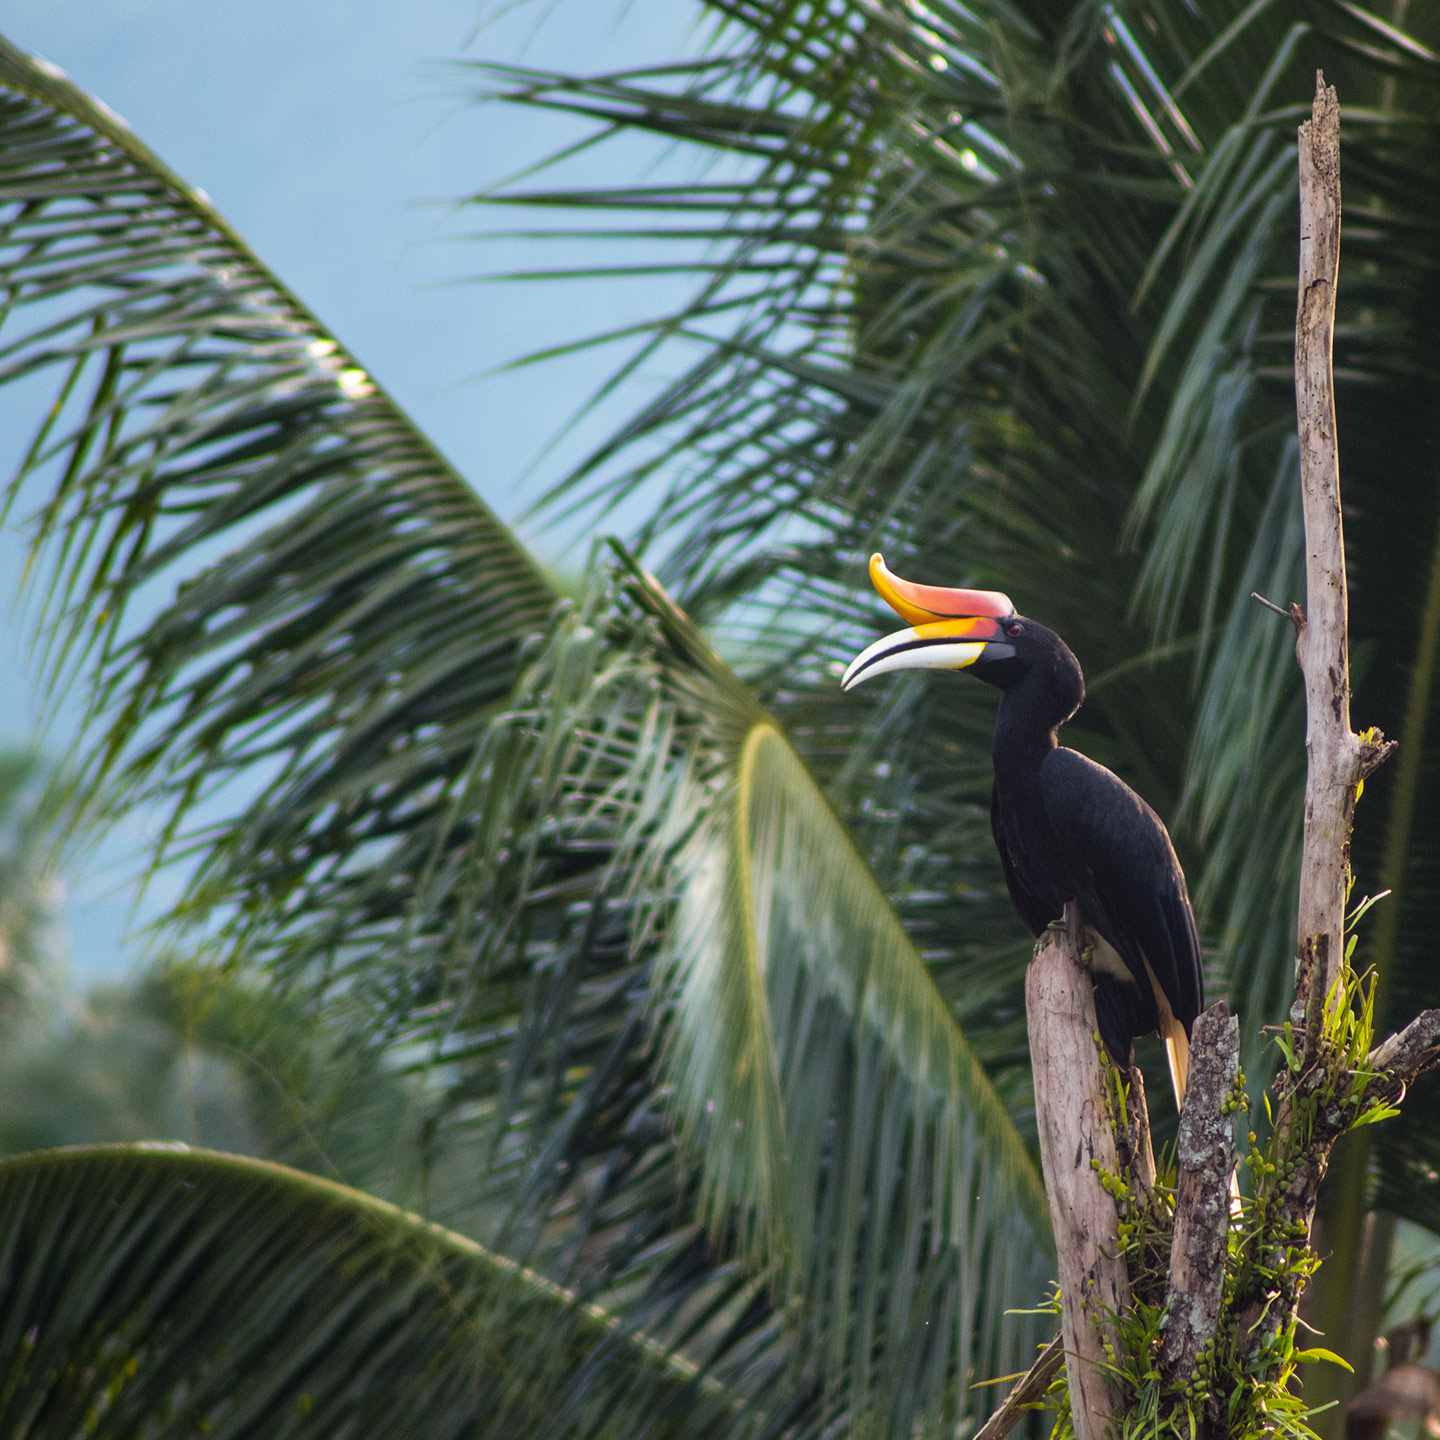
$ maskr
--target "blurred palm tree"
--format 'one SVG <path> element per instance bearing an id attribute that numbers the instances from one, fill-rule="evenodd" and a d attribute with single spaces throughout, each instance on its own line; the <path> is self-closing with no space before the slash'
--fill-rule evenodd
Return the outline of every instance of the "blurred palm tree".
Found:
<path id="1" fill-rule="evenodd" d="M 342 1051 L 297 1008 L 238 978 L 193 965 L 175 964 L 123 983 L 96 985 L 79 998 L 61 992 L 51 1007 L 31 1003 L 13 1022 L 0 1063 L 0 1153 L 11 1154 L 56 1147 L 163 1139 L 274 1160 L 342 1180 L 393 1201 L 417 1203 L 418 1168 L 408 1116 L 414 1101 L 402 1076 L 373 1051 Z"/>
<path id="2" fill-rule="evenodd" d="M 16 1020 L 60 984 L 63 956 L 59 912 L 63 890 L 54 872 L 45 838 L 47 819 L 44 766 L 34 750 L 18 747 L 0 750 L 0 1044 L 13 1043 Z"/>
<path id="3" fill-rule="evenodd" d="M 651 1418 L 736 1434 L 939 1433 L 994 1403 L 971 1384 L 1023 1367 L 1041 1338 L 1049 1236 L 1032 1159 L 1020 994 L 1028 943 L 1011 916 L 987 836 L 989 702 L 979 687 L 906 684 L 842 697 L 835 670 L 875 626 L 862 566 L 874 548 L 920 579 L 999 586 L 1064 633 L 1090 673 L 1090 702 L 1066 737 L 1131 779 L 1173 821 L 1202 905 L 1215 973 L 1254 1035 L 1283 1008 L 1289 977 L 1304 726 L 1287 631 L 1245 597 L 1297 595 L 1301 571 L 1289 352 L 1294 270 L 1293 133 L 1321 64 L 1343 99 L 1346 228 L 1337 347 L 1359 715 L 1402 741 L 1355 834 L 1361 885 L 1396 892 L 1362 940 L 1392 1017 L 1436 999 L 1426 956 L 1437 769 L 1426 741 L 1440 605 L 1434 427 L 1439 6 L 1382 18 L 1349 1 L 962 6 L 938 0 L 714 0 L 721 27 L 703 57 L 656 72 L 589 79 L 488 68 L 477 89 L 705 147 L 724 161 L 690 183 L 592 191 L 519 187 L 479 200 L 541 209 L 547 229 L 672 242 L 699 282 L 691 305 L 650 325 L 627 369 L 668 353 L 678 378 L 550 498 L 551 510 L 660 492 L 633 544 L 667 588 L 621 553 L 574 603 L 559 592 L 363 371 L 197 196 L 92 100 L 15 50 L 0 49 L 0 282 L 7 286 L 0 373 L 46 395 L 15 495 L 35 507 L 54 674 L 83 674 L 94 702 L 76 815 L 156 803 L 171 816 L 161 856 L 195 859 L 175 940 L 263 984 L 341 1045 L 379 1058 L 413 1087 L 416 1172 L 469 1175 L 429 1208 L 597 1310 L 608 1339 L 562 1423 L 601 1434 L 663 1356 Z M 1385 1265 L 1386 1214 L 1440 1227 L 1433 1182 L 1440 1141 L 1421 1104 L 1340 1162 L 1323 1236 L 1345 1323 L 1317 1306 L 1331 1345 L 1367 1362 L 1377 1319 L 1350 1302 Z M 166 1351 L 156 1416 L 225 1361 L 189 1329 Z M 46 1179 L 79 1204 L 82 1170 L 39 1159 L 0 1187 Z M 99 1366 L 53 1392 L 88 1405 L 118 1373 Z M 48 1246 L 11 1284 L 55 1286 Z M 347 1350 L 329 1378 L 370 1372 Z"/>
<path id="4" fill-rule="evenodd" d="M 578 1400 L 553 1382 L 554 1353 L 492 1296 L 483 1264 L 454 1296 L 469 1329 L 502 1334 L 505 1381 L 531 1398 L 530 1433 L 623 1431 L 638 1386 L 671 1386 L 662 1428 L 780 1429 L 811 1434 L 847 1415 L 946 1424 L 976 1405 L 963 1383 L 1027 1364 L 1046 1319 L 1011 1311 L 1045 1298 L 1048 1238 L 1039 1179 L 1009 1116 L 841 824 L 772 720 L 666 596 L 638 571 L 599 574 L 581 606 L 566 599 L 375 384 L 198 197 L 102 109 L 41 63 L 0 52 L 0 151 L 19 198 L 5 214 L 6 331 L 0 333 L 0 379 L 52 390 L 15 488 L 36 510 L 51 672 L 89 678 L 97 741 L 78 762 L 72 814 L 101 820 L 140 800 L 171 809 L 160 855 L 195 859 L 173 936 L 225 972 L 253 974 L 337 1053 L 371 1058 L 421 1099 L 408 1134 L 376 1133 L 375 1146 L 411 1151 L 426 1208 L 532 1265 L 521 1290 L 600 1325 L 593 1363 L 575 1372 Z M 64 1158 L 7 1162 L 19 1239 L 0 1281 L 16 1318 L 5 1353 L 15 1359 L 71 1313 L 152 1337 L 144 1364 L 116 1337 L 96 1363 L 23 1368 L 36 1383 L 3 1396 L 9 1428 L 24 1414 L 140 1413 L 159 1425 L 253 1434 L 254 1407 L 292 1418 L 305 1395 L 315 1434 L 353 1423 L 355 1397 L 401 1383 L 366 1350 L 300 1340 L 264 1305 L 216 1331 L 164 1323 L 140 1291 L 112 1297 L 107 1264 L 50 1236 L 106 1232 L 112 1254 L 152 1246 L 159 1195 L 236 1197 L 213 1226 L 233 1267 L 273 1275 L 318 1263 L 245 1216 L 268 1186 L 280 1211 L 314 1188 L 292 1174 L 177 1160 L 169 1152 L 120 1214 L 93 1170 Z M 244 1406 L 231 1413 L 210 1378 L 235 1367 L 233 1346 L 297 1345 L 325 1368 L 325 1386 L 299 1391 L 289 1369 L 247 1365 Z M 420 1415 L 438 1362 L 428 1335 L 394 1338 Z M 159 1248 L 149 1290 L 197 1296 L 188 1243 Z M 337 1315 L 367 1303 L 368 1271 L 321 1267 Z M 463 1423 L 520 1423 L 481 1386 Z M 344 1198 L 351 1230 L 371 1229 L 375 1205 L 356 1191 Z M 400 1255 L 387 1306 L 427 1279 Z M 92 1155 L 95 1166 L 144 1171 L 146 1153 Z M 21 1326 L 29 1295 L 60 1298 Z M 432 1184 L 468 1160 L 468 1186 Z M 130 1396 L 125 1377 L 154 1374 L 153 1389 Z"/>

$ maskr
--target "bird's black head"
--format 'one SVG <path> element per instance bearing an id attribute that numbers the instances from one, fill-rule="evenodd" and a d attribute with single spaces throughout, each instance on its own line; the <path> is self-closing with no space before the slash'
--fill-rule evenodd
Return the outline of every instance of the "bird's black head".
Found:
<path id="1" fill-rule="evenodd" d="M 1060 725 L 1077 711 L 1084 698 L 1084 680 L 1079 662 L 1058 634 L 1036 621 L 1018 615 L 1002 620 L 998 637 L 984 646 L 978 658 L 967 667 L 971 675 L 1005 692 L 1024 691 L 1038 710 Z"/>
<path id="2" fill-rule="evenodd" d="M 893 575 L 878 554 L 871 559 L 871 580 L 884 599 L 912 626 L 875 642 L 853 660 L 842 682 L 847 689 L 872 676 L 900 669 L 919 668 L 965 670 L 1019 700 L 1023 698 L 1028 711 L 1047 726 L 1058 726 L 1075 713 L 1084 697 L 1083 677 L 1078 661 L 1057 634 L 1039 623 L 1017 614 L 1009 598 L 999 592 L 942 588 L 915 584 Z"/>

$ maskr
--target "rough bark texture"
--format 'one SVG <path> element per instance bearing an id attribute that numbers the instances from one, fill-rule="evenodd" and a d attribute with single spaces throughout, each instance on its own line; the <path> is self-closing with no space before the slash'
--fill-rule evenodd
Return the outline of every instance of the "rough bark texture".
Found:
<path id="1" fill-rule="evenodd" d="M 1178 1171 L 1169 1278 L 1169 1317 L 1163 1359 L 1176 1379 L 1185 1380 L 1193 1374 L 1202 1351 L 1214 1337 L 1223 1296 L 1234 1150 L 1233 1122 L 1224 1107 L 1238 1071 L 1238 1022 L 1223 999 L 1196 1019 L 1192 1034 L 1190 1079 L 1181 1113 L 1177 1143 Z"/>
<path id="2" fill-rule="evenodd" d="M 1293 1030 L 1299 1040 L 1303 1062 L 1308 1065 L 1316 1056 L 1324 1013 L 1326 976 L 1328 971 L 1329 936 L 1323 934 L 1301 938 L 1298 948 L 1295 981 L 1295 995 L 1290 1012 Z"/>
<path id="3" fill-rule="evenodd" d="M 1095 1166 L 1112 1176 L 1119 1173 L 1120 1161 L 1105 1102 L 1104 1073 L 1095 1037 L 1096 1025 L 1090 977 L 1080 965 L 1073 930 L 1054 926 L 1039 941 L 1026 978 L 1026 1007 L 1041 1155 L 1058 1261 L 1067 1380 L 1077 1440 L 1097 1440 L 1118 1430 L 1111 1418 L 1120 1414 L 1122 1399 L 1111 1381 L 1104 1342 L 1118 1350 L 1114 1319 L 1129 1302 L 1131 1286 L 1118 1249 L 1118 1211 Z"/>

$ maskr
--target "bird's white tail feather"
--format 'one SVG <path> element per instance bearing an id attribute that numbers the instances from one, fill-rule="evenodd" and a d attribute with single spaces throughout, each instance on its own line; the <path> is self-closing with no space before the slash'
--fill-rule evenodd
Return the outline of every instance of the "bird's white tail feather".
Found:
<path id="1" fill-rule="evenodd" d="M 1189 1057 L 1189 1041 L 1182 1024 L 1170 1014 L 1162 1016 L 1162 1031 L 1177 1110 L 1182 1106 L 1188 1083 Z"/>

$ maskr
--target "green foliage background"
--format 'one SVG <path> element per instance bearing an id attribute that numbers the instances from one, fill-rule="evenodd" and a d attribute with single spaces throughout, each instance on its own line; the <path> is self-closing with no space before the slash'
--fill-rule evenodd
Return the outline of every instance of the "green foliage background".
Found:
<path id="1" fill-rule="evenodd" d="M 458 72 L 462 86 L 707 149 L 718 163 L 692 184 L 567 192 L 532 177 L 475 203 L 525 207 L 545 225 L 671 241 L 697 278 L 693 303 L 643 332 L 625 370 L 664 363 L 677 378 L 545 503 L 595 516 L 641 488 L 659 497 L 627 557 L 598 562 L 582 599 L 566 598 L 368 376 L 200 198 L 89 98 L 7 46 L 0 53 L 0 380 L 49 386 L 14 501 L 34 518 L 51 672 L 88 686 L 92 729 L 70 800 L 78 824 L 147 802 L 172 816 L 162 856 L 195 861 L 170 942 L 197 962 L 258 984 L 341 1074 L 391 1076 L 405 1103 L 394 1194 L 532 1267 L 719 1386 L 726 1433 L 938 1433 L 993 1403 L 973 1382 L 1024 1367 L 1042 1333 L 1049 1239 L 1032 1159 L 1020 987 L 1029 944 L 1011 915 L 988 839 L 990 697 L 976 686 L 907 682 L 840 695 L 836 670 L 876 627 L 862 567 L 872 549 L 916 579 L 999 587 L 1063 633 L 1086 667 L 1091 698 L 1066 738 L 1132 781 L 1172 823 L 1198 899 L 1213 975 L 1255 1038 L 1288 997 L 1303 728 L 1288 631 L 1245 597 L 1298 598 L 1301 561 L 1289 364 L 1295 257 L 1294 136 L 1320 65 L 1341 94 L 1345 212 L 1336 361 L 1359 720 L 1402 742 L 1362 805 L 1354 852 L 1362 889 L 1393 891 L 1363 942 L 1390 1022 L 1431 1001 L 1431 717 L 1440 615 L 1440 521 L 1433 484 L 1440 8 L 1420 2 L 1387 19 L 1348 1 L 964 6 L 911 0 L 715 0 L 716 29 L 701 57 L 660 71 L 585 79 L 486 66 Z M 1353 1295 L 1371 1207 L 1433 1227 L 1437 1137 L 1424 1094 L 1339 1164 L 1325 1231 L 1335 1296 Z M 1355 1318 L 1330 1344 L 1368 1358 L 1369 1334 Z M 615 1377 L 596 1365 L 591 1403 Z"/>

